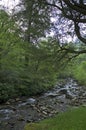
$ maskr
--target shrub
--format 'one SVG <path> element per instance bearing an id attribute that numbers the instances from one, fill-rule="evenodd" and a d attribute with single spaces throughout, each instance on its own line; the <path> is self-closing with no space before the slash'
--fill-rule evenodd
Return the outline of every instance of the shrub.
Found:
<path id="1" fill-rule="evenodd" d="M 14 86 L 12 86 L 9 84 L 4 83 L 0 83 L 0 102 L 4 102 L 8 100 L 9 98 L 13 98 L 16 94 L 16 92 Z"/>

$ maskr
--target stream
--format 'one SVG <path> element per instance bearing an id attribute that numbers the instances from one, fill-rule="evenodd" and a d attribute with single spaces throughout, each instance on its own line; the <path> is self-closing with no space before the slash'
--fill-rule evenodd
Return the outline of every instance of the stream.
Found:
<path id="1" fill-rule="evenodd" d="M 26 123 L 33 122 L 37 122 L 46 118 L 48 118 L 54 116 L 54 115 L 67 110 L 72 107 L 78 107 L 82 105 L 84 108 L 86 105 L 86 87 L 82 86 L 79 86 L 76 81 L 70 78 L 69 78 L 65 80 L 67 82 L 63 83 L 57 83 L 53 89 L 39 96 L 34 96 L 26 99 L 25 97 L 13 99 L 10 99 L 9 101 L 2 105 L 0 105 L 0 130 L 24 130 L 24 127 Z"/>

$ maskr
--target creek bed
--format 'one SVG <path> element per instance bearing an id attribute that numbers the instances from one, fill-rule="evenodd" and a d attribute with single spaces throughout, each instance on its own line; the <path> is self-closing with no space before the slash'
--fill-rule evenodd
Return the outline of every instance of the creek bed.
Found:
<path id="1" fill-rule="evenodd" d="M 51 90 L 45 93 L 40 96 L 38 96 L 32 97 L 27 99 L 23 97 L 20 99 L 18 98 L 14 100 L 9 100 L 6 104 L 2 105 L 0 105 L 0 130 L 24 130 L 24 127 L 26 123 L 33 122 L 37 122 L 46 118 L 48 118 L 54 116 L 54 115 L 60 113 L 58 112 L 63 112 L 67 110 L 68 108 L 77 106 L 77 107 L 81 105 L 85 106 L 86 104 L 86 88 L 78 85 L 73 79 L 70 78 L 66 79 L 66 84 L 60 83 L 57 85 Z"/>

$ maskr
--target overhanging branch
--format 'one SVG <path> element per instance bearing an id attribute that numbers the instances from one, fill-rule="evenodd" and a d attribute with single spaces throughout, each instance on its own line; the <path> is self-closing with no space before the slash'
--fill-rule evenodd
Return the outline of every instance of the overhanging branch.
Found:
<path id="1" fill-rule="evenodd" d="M 83 4 L 79 4 L 75 3 L 77 4 L 73 4 L 68 0 L 63 0 L 66 5 L 70 8 L 76 11 L 85 15 L 86 15 L 86 5 L 83 5 L 83 8 L 82 5 Z"/>
<path id="2" fill-rule="evenodd" d="M 86 39 L 81 36 L 80 32 L 80 28 L 77 22 L 74 22 L 75 27 L 75 31 L 77 36 L 82 42 L 86 44 Z"/>
<path id="3" fill-rule="evenodd" d="M 81 54 L 85 54 L 86 53 L 86 49 L 82 50 L 76 50 L 68 48 L 63 47 L 59 48 L 62 50 L 60 51 L 64 51 L 64 50 L 68 52 L 68 53 L 79 54 L 77 55 Z"/>

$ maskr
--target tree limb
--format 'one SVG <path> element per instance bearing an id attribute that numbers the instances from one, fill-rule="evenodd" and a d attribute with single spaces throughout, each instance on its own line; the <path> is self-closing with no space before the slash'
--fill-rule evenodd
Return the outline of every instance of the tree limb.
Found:
<path id="1" fill-rule="evenodd" d="M 68 0 L 63 0 L 66 5 L 72 9 L 76 11 L 85 15 L 86 15 L 86 5 L 81 6 L 83 5 L 82 4 L 78 4 L 74 2 L 74 4 L 73 4 Z"/>

